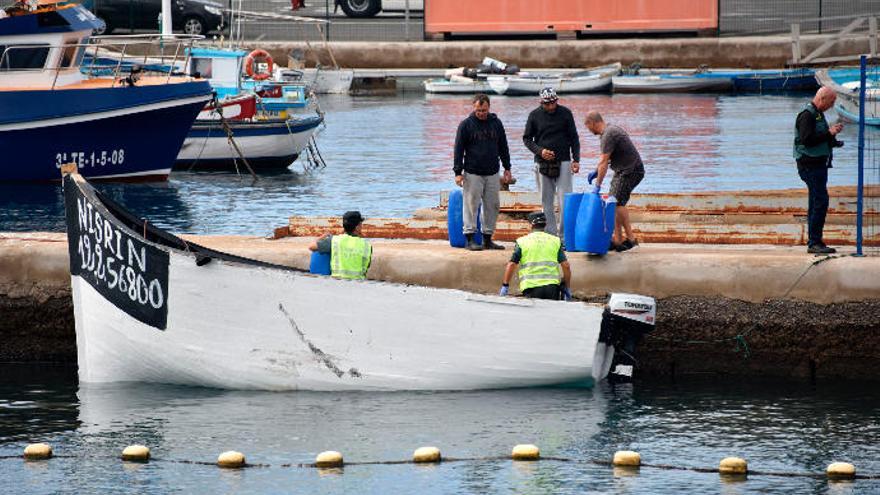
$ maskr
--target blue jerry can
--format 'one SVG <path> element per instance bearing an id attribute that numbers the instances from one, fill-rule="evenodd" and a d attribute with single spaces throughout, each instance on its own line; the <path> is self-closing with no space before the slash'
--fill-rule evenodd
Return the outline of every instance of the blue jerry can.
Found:
<path id="1" fill-rule="evenodd" d="M 447 226 L 449 243 L 452 247 L 463 248 L 466 244 L 466 239 L 463 230 L 463 197 L 461 189 L 456 189 L 450 192 L 447 207 Z M 476 230 L 474 240 L 479 243 L 482 243 L 480 210 L 479 208 L 477 213 Z"/>
<path id="2" fill-rule="evenodd" d="M 310 265 L 309 269 L 310 273 L 322 275 L 331 275 L 331 255 L 328 253 L 320 253 L 315 251 L 311 253 Z"/>
<path id="3" fill-rule="evenodd" d="M 608 201 L 603 201 L 599 193 L 585 193 L 578 212 L 575 236 L 575 246 L 577 251 L 582 251 L 594 254 L 603 255 L 607 253 L 613 232 L 615 219 L 616 202 L 612 196 Z"/>
<path id="4" fill-rule="evenodd" d="M 583 193 L 566 193 L 564 198 L 563 217 L 563 237 L 565 247 L 567 251 L 577 251 L 575 237 L 577 220 L 581 203 L 585 194 Z"/>

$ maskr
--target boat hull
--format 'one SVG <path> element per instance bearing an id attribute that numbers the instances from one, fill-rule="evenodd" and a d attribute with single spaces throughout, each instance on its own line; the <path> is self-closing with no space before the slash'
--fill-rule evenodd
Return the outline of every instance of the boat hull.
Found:
<path id="1" fill-rule="evenodd" d="M 192 123 L 210 97 L 210 87 L 205 83 L 181 83 L 180 86 L 194 84 L 188 88 L 172 88 L 179 85 L 154 86 L 148 91 L 140 91 L 136 88 L 110 88 L 89 90 L 22 91 L 0 93 L 0 114 L 18 116 L 18 121 L 0 123 L 0 149 L 4 149 L 4 158 L 0 162 L 0 181 L 57 181 L 61 179 L 60 166 L 66 163 L 76 163 L 83 177 L 96 179 L 141 181 L 166 179 Z M 31 115 L 24 115 L 22 109 L 31 109 L 35 98 L 40 100 L 39 109 L 34 109 Z"/>
<path id="2" fill-rule="evenodd" d="M 858 122 L 860 113 L 859 97 L 860 87 L 860 74 L 858 68 L 829 69 L 817 70 L 816 78 L 819 84 L 830 88 L 835 91 L 837 98 L 834 108 L 849 121 Z M 865 105 L 864 112 L 866 125 L 880 126 L 880 79 L 869 79 L 866 86 Z"/>
<path id="3" fill-rule="evenodd" d="M 558 94 L 588 93 L 608 91 L 611 87 L 611 75 L 604 77 L 577 79 L 569 79 L 557 77 L 541 77 L 529 78 L 498 76 L 492 76 L 488 78 L 490 87 L 495 93 L 511 96 L 536 96 L 545 87 L 553 87 Z"/>
<path id="4" fill-rule="evenodd" d="M 479 80 L 471 82 L 463 82 L 443 80 L 426 80 L 424 83 L 426 93 L 435 94 L 474 94 L 491 92 L 492 89 L 486 80 Z"/>
<path id="5" fill-rule="evenodd" d="M 354 71 L 350 69 L 322 69 L 319 70 L 313 69 L 303 69 L 303 80 L 308 83 L 310 90 L 318 94 L 348 94 L 354 77 Z"/>
<path id="6" fill-rule="evenodd" d="M 464 390 L 590 383 L 605 376 L 612 368 L 613 319 L 604 318 L 609 310 L 594 304 L 481 295 L 456 290 L 427 288 L 380 282 L 338 280 L 217 252 L 174 237 L 133 216 L 93 190 L 81 177 L 70 175 L 63 181 L 80 381 L 84 383 L 149 382 L 241 389 L 280 390 Z M 627 312 L 653 308 L 653 299 L 644 304 L 629 304 Z M 653 312 L 644 320 L 653 323 Z"/>
<path id="7" fill-rule="evenodd" d="M 274 170 L 288 168 L 304 149 L 322 121 L 318 116 L 288 121 L 278 120 L 263 122 L 229 122 L 235 142 L 251 166 L 256 170 Z M 230 145 L 226 132 L 220 122 L 211 122 L 197 121 L 184 142 L 174 166 L 174 169 L 231 171 L 244 169 L 244 165 L 235 149 Z"/>
<path id="8" fill-rule="evenodd" d="M 612 81 L 614 93 L 677 93 L 682 92 L 701 93 L 715 93 L 732 91 L 734 87 L 732 78 L 722 78 L 691 76 L 676 76 L 672 77 L 663 75 L 649 75 L 645 76 L 615 76 Z"/>

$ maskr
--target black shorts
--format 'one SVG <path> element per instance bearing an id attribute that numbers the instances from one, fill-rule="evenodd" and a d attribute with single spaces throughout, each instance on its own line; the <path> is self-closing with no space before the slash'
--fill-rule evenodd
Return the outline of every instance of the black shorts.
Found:
<path id="1" fill-rule="evenodd" d="M 630 198 L 631 193 L 644 177 L 644 170 L 628 172 L 615 173 L 612 179 L 609 194 L 611 196 L 615 196 L 618 206 L 626 206 Z"/>
<path id="2" fill-rule="evenodd" d="M 549 285 L 536 287 L 524 290 L 523 295 L 528 298 L 532 298 L 556 300 L 560 300 L 561 288 L 559 284 L 553 284 Z"/>

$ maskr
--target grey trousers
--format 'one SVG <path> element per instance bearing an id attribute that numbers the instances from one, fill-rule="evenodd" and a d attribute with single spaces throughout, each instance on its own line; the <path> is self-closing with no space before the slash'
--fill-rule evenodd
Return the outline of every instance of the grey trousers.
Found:
<path id="1" fill-rule="evenodd" d="M 492 235 L 495 229 L 500 205 L 499 195 L 500 189 L 500 177 L 499 173 L 489 176 L 484 176 L 463 172 L 463 234 L 473 234 L 476 230 L 477 210 L 482 202 L 481 225 L 482 234 Z"/>
<path id="2" fill-rule="evenodd" d="M 564 195 L 573 191 L 573 180 L 570 161 L 565 161 L 560 163 L 560 176 L 552 179 L 539 173 L 537 163 L 535 167 L 536 182 L 538 186 L 538 191 L 541 197 L 543 211 L 546 217 L 547 223 L 545 232 L 554 235 L 558 235 L 561 239 L 563 236 L 563 221 Z M 558 201 L 559 216 L 556 215 L 556 202 Z"/>

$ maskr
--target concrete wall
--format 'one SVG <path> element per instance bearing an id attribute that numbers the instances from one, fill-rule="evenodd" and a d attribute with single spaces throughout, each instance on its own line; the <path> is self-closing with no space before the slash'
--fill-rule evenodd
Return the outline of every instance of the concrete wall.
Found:
<path id="1" fill-rule="evenodd" d="M 880 258 L 816 258 L 805 254 L 803 248 L 690 246 L 686 245 L 644 245 L 634 252 L 608 254 L 605 258 L 592 258 L 580 253 L 570 253 L 576 297 L 601 301 L 610 291 L 639 293 L 658 297 L 658 324 L 655 332 L 644 342 L 639 355 L 642 377 L 712 373 L 764 376 L 827 378 L 854 378 L 880 380 L 880 264 Z M 66 240 L 64 234 L 0 234 L 0 360 L 76 362 L 76 353 Z M 370 278 L 410 284 L 455 288 L 487 293 L 497 292 L 510 251 L 470 252 L 450 248 L 446 243 L 376 240 Z M 286 238 L 274 241 L 251 237 L 186 236 L 190 240 L 221 251 L 306 269 L 309 261 L 308 238 Z"/>
<path id="2" fill-rule="evenodd" d="M 714 67 L 778 68 L 785 66 L 792 57 L 791 39 L 784 36 L 766 37 L 584 40 L 564 41 L 531 40 L 525 41 L 387 42 L 331 42 L 330 46 L 340 66 L 351 68 L 443 68 L 475 65 L 487 56 L 528 68 L 579 68 L 621 62 L 626 66 L 636 62 L 645 67 L 697 67 L 704 64 Z M 288 53 L 294 48 L 306 50 L 305 42 L 246 42 L 246 48 L 262 48 L 268 50 L 277 61 L 286 63 Z M 867 41 L 848 40 L 835 46 L 823 56 L 849 55 L 868 52 Z M 802 53 L 808 54 L 828 37 L 815 35 L 802 37 Z M 333 65 L 325 46 L 311 44 L 324 65 Z"/>

